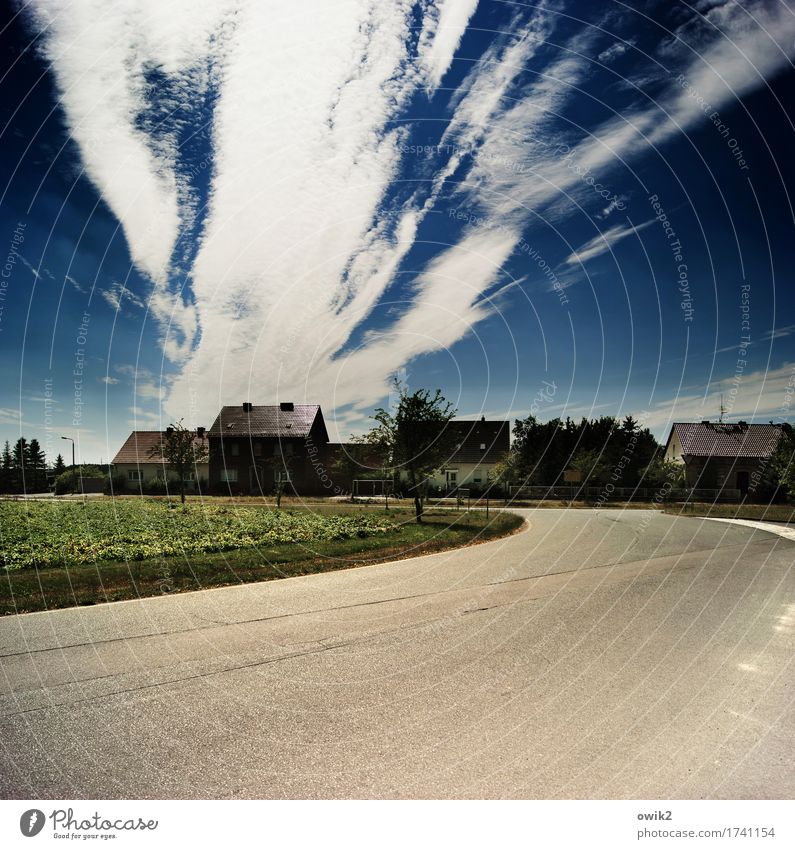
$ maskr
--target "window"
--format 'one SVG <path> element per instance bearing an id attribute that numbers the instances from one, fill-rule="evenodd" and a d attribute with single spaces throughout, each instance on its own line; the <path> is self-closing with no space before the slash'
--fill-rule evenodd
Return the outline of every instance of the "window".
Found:
<path id="1" fill-rule="evenodd" d="M 193 472 L 186 472 L 183 476 L 183 481 L 186 482 L 191 482 L 195 481 L 195 473 Z"/>
<path id="2" fill-rule="evenodd" d="M 221 470 L 221 481 L 229 483 L 236 483 L 238 480 L 238 474 L 236 469 L 225 469 L 227 468 Z"/>
<path id="3" fill-rule="evenodd" d="M 291 482 L 291 473 L 288 471 L 281 471 L 277 473 L 278 475 L 278 480 L 283 483 L 287 483 Z"/>
<path id="4" fill-rule="evenodd" d="M 231 443 L 230 448 L 230 455 L 234 457 L 239 456 L 240 448 L 239 444 L 235 442 L 236 443 Z"/>
<path id="5" fill-rule="evenodd" d="M 473 479 L 474 483 L 480 483 L 482 482 L 482 478 L 480 477 L 474 477 Z"/>
<path id="6" fill-rule="evenodd" d="M 140 469 L 132 469 L 128 471 L 128 480 L 132 482 L 140 482 L 142 479 L 142 473 Z"/>
<path id="7" fill-rule="evenodd" d="M 253 451 L 254 455 L 258 457 L 262 455 L 262 444 L 259 442 L 255 442 L 253 447 Z"/>
<path id="8" fill-rule="evenodd" d="M 449 477 L 449 482 L 453 483 L 457 481 L 457 472 L 450 472 L 448 473 Z"/>
<path id="9" fill-rule="evenodd" d="M 484 443 L 480 443 L 480 449 L 481 451 L 485 451 L 486 449 L 486 444 Z"/>

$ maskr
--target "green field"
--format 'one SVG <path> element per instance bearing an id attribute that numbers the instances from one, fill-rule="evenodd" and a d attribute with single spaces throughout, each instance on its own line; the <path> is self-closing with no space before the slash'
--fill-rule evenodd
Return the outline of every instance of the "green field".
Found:
<path id="1" fill-rule="evenodd" d="M 278 512 L 270 505 L 196 499 L 184 508 L 168 500 L 130 497 L 78 500 L 0 501 L 0 613 L 24 612 L 145 596 L 331 570 L 442 550 L 506 535 L 523 523 L 516 515 L 479 511 L 429 510 L 422 525 L 414 524 L 412 509 L 398 507 L 385 511 L 382 505 L 302 504 L 296 501 Z"/>

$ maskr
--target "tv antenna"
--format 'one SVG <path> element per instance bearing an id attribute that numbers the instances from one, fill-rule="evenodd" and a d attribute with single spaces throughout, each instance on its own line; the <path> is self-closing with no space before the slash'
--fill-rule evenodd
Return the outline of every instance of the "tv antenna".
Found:
<path id="1" fill-rule="evenodd" d="M 723 424 L 724 416 L 727 411 L 723 403 L 723 393 L 721 393 L 720 398 L 720 409 L 719 422 Z"/>

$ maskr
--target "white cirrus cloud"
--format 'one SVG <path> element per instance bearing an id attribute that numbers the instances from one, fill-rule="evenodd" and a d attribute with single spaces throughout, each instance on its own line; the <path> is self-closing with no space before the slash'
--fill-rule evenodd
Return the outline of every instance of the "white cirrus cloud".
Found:
<path id="1" fill-rule="evenodd" d="M 616 225 L 602 232 L 581 246 L 564 260 L 564 265 L 582 265 L 599 256 L 612 251 L 613 246 L 624 239 L 638 233 L 655 222 L 655 218 L 638 225 L 626 225 L 622 224 Z"/>
<path id="2" fill-rule="evenodd" d="M 390 374 L 413 358 L 454 345 L 492 312 L 487 296 L 501 280 L 500 270 L 529 224 L 581 211 L 605 215 L 605 197 L 594 192 L 583 173 L 605 176 L 707 118 L 698 102 L 671 76 L 654 102 L 638 96 L 631 106 L 585 130 L 565 115 L 573 99 L 587 83 L 600 47 L 596 28 L 581 30 L 551 50 L 550 39 L 562 20 L 541 3 L 520 12 L 484 51 L 450 101 L 443 150 L 410 162 L 403 147 L 411 131 L 402 121 L 413 99 L 439 90 L 477 5 L 473 0 L 308 0 L 300 4 L 246 0 L 75 0 L 32 0 L 70 133 L 80 147 L 85 170 L 123 227 L 132 259 L 154 284 L 146 303 L 160 323 L 165 354 L 182 369 L 174 380 L 165 380 L 167 415 L 204 425 L 222 403 L 292 398 L 359 410 L 385 396 Z M 688 51 L 676 40 L 666 47 L 672 68 L 717 109 L 760 86 L 788 64 L 795 32 L 795 19 L 784 5 L 751 2 L 707 9 L 699 27 L 699 52 Z M 471 222 L 433 257 L 408 268 L 407 261 L 429 213 L 443 201 L 471 211 Z M 181 147 L 186 129 L 207 134 L 208 190 L 199 185 Z M 617 224 L 570 254 L 564 268 L 594 258 L 636 230 Z M 362 324 L 393 294 L 401 306 L 380 332 L 361 333 Z M 145 380 L 142 396 L 160 404 L 160 381 Z M 119 291 L 106 289 L 105 296 L 120 304 Z"/>

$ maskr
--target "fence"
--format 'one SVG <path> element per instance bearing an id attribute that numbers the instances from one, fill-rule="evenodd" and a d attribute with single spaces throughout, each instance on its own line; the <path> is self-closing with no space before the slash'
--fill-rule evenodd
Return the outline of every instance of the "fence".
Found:
<path id="1" fill-rule="evenodd" d="M 352 482 L 352 493 L 354 497 L 382 497 L 386 494 L 392 496 L 393 492 L 393 481 L 389 479 L 354 479 Z"/>
<path id="2" fill-rule="evenodd" d="M 544 500 L 548 499 L 563 500 L 587 500 L 600 501 L 613 500 L 660 501 L 687 502 L 691 501 L 710 502 L 739 502 L 743 496 L 739 489 L 678 489 L 615 487 L 551 486 L 511 486 L 508 491 L 512 499 Z"/>

